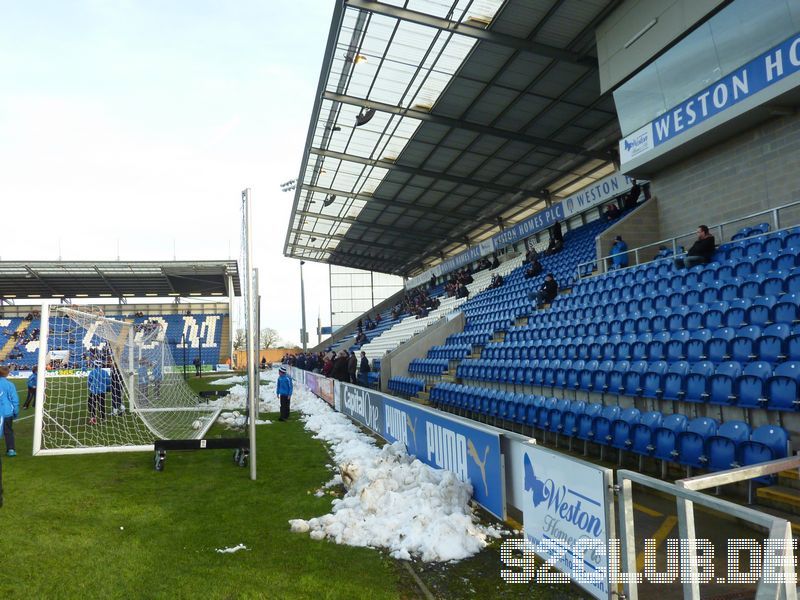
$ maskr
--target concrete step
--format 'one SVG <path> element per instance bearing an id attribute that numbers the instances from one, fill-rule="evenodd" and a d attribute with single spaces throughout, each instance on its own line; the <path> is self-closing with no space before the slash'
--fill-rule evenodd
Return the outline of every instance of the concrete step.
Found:
<path id="1" fill-rule="evenodd" d="M 468 356 L 467 358 L 474 359 L 479 359 L 481 356 L 480 352 L 476 353 L 474 353 Z"/>
<path id="2" fill-rule="evenodd" d="M 455 375 L 447 374 L 449 375 L 443 375 L 442 377 L 442 381 L 444 382 L 451 383 L 455 383 L 456 379 Z"/>
<path id="3" fill-rule="evenodd" d="M 763 487 L 756 489 L 756 495 L 758 502 L 784 511 L 796 515 L 800 515 L 800 491 L 792 488 L 781 485 L 775 485 L 773 486 Z"/>
<path id="4" fill-rule="evenodd" d="M 778 477 L 779 483 L 782 486 L 795 489 L 800 491 L 800 475 L 797 470 L 789 470 L 778 473 Z"/>
<path id="5" fill-rule="evenodd" d="M 507 333 L 504 331 L 498 331 L 494 333 L 492 340 L 494 342 L 503 342 Z"/>
<path id="6" fill-rule="evenodd" d="M 515 326 L 526 326 L 528 323 L 529 318 L 527 316 L 523 316 L 521 317 L 517 317 L 515 321 Z"/>
<path id="7" fill-rule="evenodd" d="M 429 392 L 425 391 L 421 391 L 417 393 L 417 398 L 423 401 L 429 401 L 430 397 L 430 396 Z"/>

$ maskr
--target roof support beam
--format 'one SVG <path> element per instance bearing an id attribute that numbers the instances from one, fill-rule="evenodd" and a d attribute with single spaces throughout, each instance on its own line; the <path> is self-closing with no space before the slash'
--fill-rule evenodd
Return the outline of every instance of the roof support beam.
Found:
<path id="1" fill-rule="evenodd" d="M 370 223 L 347 217 L 341 217 L 319 213 L 297 210 L 294 214 L 302 216 L 335 222 L 339 222 L 368 229 L 381 231 L 398 235 L 403 235 L 402 231 L 395 227 L 380 225 L 381 224 Z M 414 232 L 414 236 L 423 239 L 434 241 L 439 241 L 442 237 L 420 232 L 419 233 Z M 318 234 L 314 232 L 306 230 L 297 230 L 298 233 L 316 237 Z M 296 230 L 292 229 L 293 233 Z"/>
<path id="2" fill-rule="evenodd" d="M 379 159 L 371 159 L 335 151 L 316 148 L 311 148 L 310 152 L 316 155 L 359 164 L 381 168 L 434 179 L 448 181 L 461 185 L 465 185 L 501 193 L 515 194 L 523 190 L 516 188 L 447 174 L 413 167 Z M 529 195 L 535 195 L 526 192 Z"/>
<path id="3" fill-rule="evenodd" d="M 597 67 L 597 61 L 592 57 L 549 45 L 494 32 L 489 30 L 458 22 L 436 17 L 432 15 L 402 8 L 373 0 L 344 0 L 347 6 L 374 13 L 392 17 L 402 20 L 477 39 L 483 41 L 547 57 L 588 67 Z"/>
<path id="4" fill-rule="evenodd" d="M 415 209 L 425 214 L 432 214 L 447 218 L 458 218 L 459 216 L 450 211 L 442 211 L 427 207 L 421 206 L 409 201 L 377 197 L 369 194 L 346 192 L 318 186 L 310 185 L 304 185 L 299 183 L 303 190 L 320 193 L 337 195 L 335 196 L 347 197 L 368 202 L 379 202 L 384 204 L 402 206 L 411 209 Z"/>
<path id="5" fill-rule="evenodd" d="M 114 294 L 118 297 L 122 298 L 123 296 L 111 283 L 103 274 L 95 264 L 94 270 L 97 274 Z"/>
<path id="6" fill-rule="evenodd" d="M 25 270 L 33 277 L 37 280 L 54 295 L 57 294 L 56 290 L 36 272 L 32 269 L 29 266 L 25 265 Z"/>
<path id="7" fill-rule="evenodd" d="M 334 255 L 348 256 L 369 261 L 377 261 L 379 262 L 383 260 L 383 255 L 373 256 L 349 252 L 333 248 L 318 248 L 295 244 L 294 245 L 290 244 L 293 248 L 297 249 L 329 254 Z M 411 251 L 400 248 L 391 248 L 386 250 L 396 255 L 398 254 L 406 256 L 416 255 L 418 251 Z M 288 256 L 293 256 L 290 254 L 285 254 Z"/>
<path id="8" fill-rule="evenodd" d="M 301 235 L 305 235 L 310 237 L 321 238 L 358 245 L 367 245 L 371 247 L 379 248 L 394 251 L 400 250 L 398 246 L 376 242 L 349 238 L 343 235 L 337 234 L 330 234 L 310 232 L 297 229 L 292 229 L 292 233 Z M 421 252 L 425 250 L 421 248 L 414 252 Z M 410 237 L 405 243 L 413 241 Z"/>
<path id="9" fill-rule="evenodd" d="M 405 116 L 423 121 L 482 134 L 550 149 L 560 152 L 572 153 L 606 161 L 610 159 L 610 155 L 606 153 L 592 150 L 554 140 L 519 133 L 452 118 L 410 108 L 403 108 L 392 105 L 328 91 L 324 91 L 323 99 L 331 101 L 374 109 L 382 112 Z"/>

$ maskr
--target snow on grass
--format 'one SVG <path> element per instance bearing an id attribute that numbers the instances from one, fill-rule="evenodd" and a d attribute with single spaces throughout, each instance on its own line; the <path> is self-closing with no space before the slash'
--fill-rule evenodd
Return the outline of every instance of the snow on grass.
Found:
<path id="1" fill-rule="evenodd" d="M 229 385 L 234 384 L 243 383 L 247 381 L 247 376 L 231 376 L 213 380 L 208 382 L 211 385 Z"/>
<path id="2" fill-rule="evenodd" d="M 232 547 L 228 547 L 220 549 L 214 549 L 218 553 L 233 553 L 237 552 L 241 550 L 247 550 L 247 547 L 241 543 Z"/>
<path id="3" fill-rule="evenodd" d="M 225 425 L 229 428 L 236 429 L 242 429 L 246 424 L 246 416 L 237 411 L 231 412 L 221 412 L 217 420 L 221 424 Z M 256 421 L 256 425 L 264 425 L 273 423 L 271 422 L 273 421 L 257 419 Z"/>
<path id="4" fill-rule="evenodd" d="M 306 389 L 296 389 L 294 406 L 302 411 L 306 429 L 315 433 L 314 437 L 328 443 L 334 460 L 341 473 L 324 487 L 331 487 L 341 481 L 348 490 L 343 498 L 334 500 L 329 514 L 307 520 L 295 519 L 289 521 L 292 531 L 309 534 L 312 539 L 329 539 L 337 543 L 354 546 L 387 548 L 394 558 L 407 560 L 417 556 L 426 562 L 459 560 L 477 553 L 487 545 L 489 539 L 501 536 L 498 529 L 480 524 L 468 503 L 472 492 L 471 484 L 462 482 L 451 472 L 434 469 L 406 454 L 404 445 L 397 443 L 378 448 L 373 438 L 364 434 L 344 415 L 336 412 Z"/>

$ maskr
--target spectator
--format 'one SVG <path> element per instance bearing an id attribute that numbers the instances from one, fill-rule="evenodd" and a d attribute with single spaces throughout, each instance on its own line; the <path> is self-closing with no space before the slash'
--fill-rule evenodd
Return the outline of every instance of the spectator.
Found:
<path id="1" fill-rule="evenodd" d="M 625 196 L 624 202 L 624 206 L 625 210 L 630 210 L 636 206 L 641 192 L 641 188 L 638 183 L 636 179 L 632 179 L 632 187 L 627 196 Z"/>
<path id="2" fill-rule="evenodd" d="M 606 221 L 612 221 L 617 219 L 620 215 L 620 211 L 616 203 L 612 202 L 606 206 L 606 209 L 604 215 Z"/>
<path id="3" fill-rule="evenodd" d="M 537 308 L 541 308 L 544 304 L 549 304 L 556 298 L 558 291 L 558 285 L 552 273 L 548 273 L 545 278 L 544 282 L 537 292 L 529 292 L 529 298 L 532 302 L 535 301 Z"/>
<path id="4" fill-rule="evenodd" d="M 715 250 L 715 239 L 710 233 L 707 225 L 699 225 L 697 231 L 697 240 L 689 250 L 684 258 L 676 258 L 674 264 L 677 269 L 690 268 L 702 264 L 706 264 L 711 261 Z"/>
<path id="5" fill-rule="evenodd" d="M 468 298 L 469 294 L 469 292 L 465 285 L 462 282 L 458 287 L 456 293 L 456 298 Z"/>
<path id="6" fill-rule="evenodd" d="M 500 287 L 503 285 L 504 281 L 502 276 L 498 274 L 497 274 L 492 277 L 492 278 L 491 282 L 487 289 L 495 289 Z"/>
<path id="7" fill-rule="evenodd" d="M 10 369 L 8 365 L 2 365 L 0 368 L 0 419 L 2 419 L 3 434 L 7 450 L 7 454 L 10 458 L 16 456 L 15 445 L 15 439 L 13 429 L 13 419 L 18 418 L 19 406 L 19 400 L 15 386 L 7 379 Z M 0 506 L 2 506 L 2 483 L 0 478 Z"/>
<path id="8" fill-rule="evenodd" d="M 500 263 L 499 259 L 495 253 L 491 264 L 491 269 L 493 270 L 499 267 Z"/>
<path id="9" fill-rule="evenodd" d="M 347 352 L 341 349 L 333 362 L 331 373 L 331 377 L 339 381 L 347 383 L 348 379 L 348 361 Z"/>
<path id="10" fill-rule="evenodd" d="M 280 400 L 280 416 L 279 421 L 285 421 L 289 419 L 291 398 L 293 391 L 293 383 L 291 377 L 288 376 L 286 367 L 282 365 L 279 369 L 279 376 L 276 385 L 276 393 Z"/>
<path id="11" fill-rule="evenodd" d="M 333 366 L 333 360 L 330 356 L 326 356 L 323 361 L 322 374 L 327 377 L 330 377 Z"/>
<path id="12" fill-rule="evenodd" d="M 535 248 L 532 248 L 526 253 L 525 262 L 529 264 L 533 264 L 534 261 L 538 261 L 539 255 Z"/>
<path id="13" fill-rule="evenodd" d="M 539 275 L 543 271 L 543 267 L 538 259 L 535 259 L 529 266 L 524 273 L 524 278 L 529 279 Z"/>
<path id="14" fill-rule="evenodd" d="M 201 376 L 202 364 L 199 356 L 194 358 L 192 362 L 195 368 L 196 373 L 196 377 L 200 377 Z M 146 366 L 145 368 L 145 374 L 146 372 Z"/>
<path id="15" fill-rule="evenodd" d="M 35 407 L 35 402 L 37 383 L 37 375 L 38 367 L 33 365 L 31 374 L 27 380 L 27 395 L 25 403 L 22 409 L 28 409 L 31 404 Z"/>
<path id="16" fill-rule="evenodd" d="M 124 387 L 122 375 L 117 366 L 112 361 L 111 366 L 111 383 L 112 405 L 112 414 L 116 416 L 124 414 L 126 409 L 122 401 L 122 394 Z"/>
<path id="17" fill-rule="evenodd" d="M 358 360 L 356 356 L 355 352 L 352 352 L 348 358 L 347 365 L 348 374 L 350 383 L 357 384 L 358 382 L 357 378 Z"/>
<path id="18" fill-rule="evenodd" d="M 430 279 L 429 282 L 429 288 L 433 289 L 436 285 L 436 278 L 435 274 L 432 274 Z"/>
<path id="19" fill-rule="evenodd" d="M 370 364 L 365 352 L 361 350 L 360 357 L 360 362 L 359 369 L 361 380 L 362 385 L 368 385 L 368 374 L 370 371 Z"/>
<path id="20" fill-rule="evenodd" d="M 615 242 L 611 249 L 610 254 L 612 265 L 612 269 L 619 269 L 627 267 L 629 263 L 628 253 L 627 255 L 628 246 L 621 236 L 615 236 Z"/>
<path id="21" fill-rule="evenodd" d="M 111 388 L 111 379 L 108 373 L 104 370 L 102 361 L 96 360 L 94 363 L 94 367 L 89 373 L 87 379 L 89 425 L 96 425 L 98 416 L 103 421 L 106 417 L 105 393 Z"/>
<path id="22" fill-rule="evenodd" d="M 491 268 L 491 262 L 485 257 L 483 257 L 478 263 L 476 268 L 476 272 L 489 269 Z"/>

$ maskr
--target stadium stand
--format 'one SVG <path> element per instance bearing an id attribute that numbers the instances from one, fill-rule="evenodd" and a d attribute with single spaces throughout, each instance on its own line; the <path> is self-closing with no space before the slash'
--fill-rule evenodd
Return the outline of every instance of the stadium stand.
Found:
<path id="1" fill-rule="evenodd" d="M 221 360 L 223 321 L 228 319 L 228 314 L 205 314 L 199 315 L 171 314 L 151 315 L 136 317 L 132 314 L 114 315 L 139 327 L 155 319 L 165 326 L 165 338 L 171 346 L 176 363 L 180 365 L 192 365 L 194 360 L 199 356 L 204 364 L 216 366 Z M 6 360 L 21 369 L 29 368 L 37 364 L 39 348 L 38 341 L 38 332 L 41 324 L 39 319 L 13 318 L 15 319 L 0 319 L 0 360 Z M 88 354 L 89 348 L 100 343 L 99 337 L 92 337 L 91 341 L 71 338 L 68 331 L 58 330 L 66 326 L 64 321 L 51 320 L 52 337 L 69 341 L 54 350 L 69 350 L 71 359 L 65 368 L 81 368 L 90 366 L 92 357 Z M 190 339 L 185 348 L 182 343 L 184 334 Z M 12 337 L 15 332 L 18 338 Z"/>
<path id="2" fill-rule="evenodd" d="M 661 256 L 649 263 L 572 282 L 568 275 L 578 263 L 590 260 L 590 241 L 603 227 L 599 221 L 569 233 L 576 252 L 546 259 L 545 267 L 573 285 L 545 310 L 533 310 L 525 293 L 538 282 L 524 282 L 521 268 L 509 273 L 505 287 L 476 295 L 460 307 L 467 316 L 466 328 L 409 365 L 410 377 L 392 377 L 388 389 L 400 395 L 426 397 L 422 387 L 428 386 L 432 406 L 511 430 L 530 431 L 544 441 L 550 438 L 582 443 L 585 455 L 591 443 L 598 446 L 601 458 L 606 447 L 617 450 L 620 465 L 627 454 L 637 459 L 641 470 L 644 458 L 656 459 L 665 475 L 668 465 L 711 471 L 749 465 L 790 455 L 790 433 L 779 424 L 799 407 L 800 375 L 800 226 L 771 232 L 768 225 L 743 228 L 718 247 L 711 263 L 677 271 L 670 257 Z M 649 412 L 633 406 L 637 400 L 651 403 Z"/>

